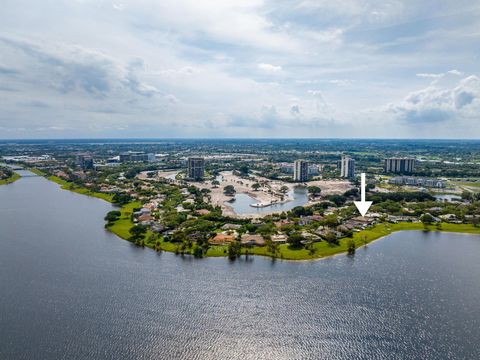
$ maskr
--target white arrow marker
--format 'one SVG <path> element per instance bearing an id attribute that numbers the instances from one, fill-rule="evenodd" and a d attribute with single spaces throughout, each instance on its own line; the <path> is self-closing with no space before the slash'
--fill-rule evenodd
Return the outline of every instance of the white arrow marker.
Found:
<path id="1" fill-rule="evenodd" d="M 372 204 L 372 201 L 365 201 L 365 173 L 361 173 L 361 201 L 355 201 L 354 203 L 362 216 L 365 216 L 369 209 Z"/>

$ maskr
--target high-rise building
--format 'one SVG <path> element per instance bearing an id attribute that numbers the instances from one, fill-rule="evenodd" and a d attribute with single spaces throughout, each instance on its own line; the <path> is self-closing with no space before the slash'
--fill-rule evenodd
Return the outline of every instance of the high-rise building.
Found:
<path id="1" fill-rule="evenodd" d="M 341 160 L 340 172 L 341 172 L 340 176 L 344 178 L 351 178 L 355 177 L 355 160 L 347 156 L 343 156 Z"/>
<path id="2" fill-rule="evenodd" d="M 415 165 L 416 161 L 415 158 L 386 158 L 384 161 L 384 169 L 385 173 L 392 173 L 409 174 L 413 174 L 415 171 Z"/>
<path id="3" fill-rule="evenodd" d="M 151 153 L 147 153 L 147 161 L 150 162 L 155 162 L 156 160 L 155 154 Z"/>
<path id="4" fill-rule="evenodd" d="M 93 158 L 88 154 L 77 154 L 76 157 L 76 164 L 84 170 L 94 169 L 94 165 Z"/>
<path id="5" fill-rule="evenodd" d="M 294 163 L 294 175 L 293 177 L 294 181 L 303 182 L 307 181 L 308 179 L 308 162 L 304 160 L 296 160 Z"/>
<path id="6" fill-rule="evenodd" d="M 204 158 L 198 157 L 192 157 L 188 158 L 188 178 L 195 180 L 201 180 L 204 178 L 205 166 L 205 162 Z"/>
<path id="7" fill-rule="evenodd" d="M 120 153 L 119 157 L 119 161 L 123 163 L 124 162 L 143 162 L 148 161 L 148 156 L 145 152 L 139 151 L 130 151 L 126 152 Z"/>
<path id="8" fill-rule="evenodd" d="M 308 175 L 311 176 L 318 176 L 320 173 L 320 167 L 318 165 L 314 164 L 309 164 L 308 169 Z"/>

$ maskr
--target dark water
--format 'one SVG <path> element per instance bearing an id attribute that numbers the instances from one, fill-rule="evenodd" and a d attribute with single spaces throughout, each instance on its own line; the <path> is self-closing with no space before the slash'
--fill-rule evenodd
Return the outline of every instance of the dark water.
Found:
<path id="1" fill-rule="evenodd" d="M 262 208 L 256 208 L 249 206 L 259 202 L 255 199 L 247 194 L 241 193 L 235 195 L 235 201 L 231 203 L 225 203 L 233 208 L 236 214 L 268 214 L 274 212 L 278 212 L 287 211 L 292 209 L 297 206 L 301 206 L 305 205 L 308 201 L 308 193 L 306 187 L 296 187 L 287 194 L 294 200 L 288 202 L 275 204 L 274 205 Z"/>
<path id="2" fill-rule="evenodd" d="M 102 218 L 111 206 L 99 200 L 60 190 L 57 185 L 38 177 L 22 179 L 8 186 L 0 186 L 0 359 L 321 359 L 405 359 L 480 358 L 480 237 L 476 236 L 414 232 L 397 233 L 358 251 L 354 258 L 342 256 L 315 262 L 277 262 L 257 257 L 232 263 L 223 258 L 196 260 L 137 248 L 104 231 Z"/>

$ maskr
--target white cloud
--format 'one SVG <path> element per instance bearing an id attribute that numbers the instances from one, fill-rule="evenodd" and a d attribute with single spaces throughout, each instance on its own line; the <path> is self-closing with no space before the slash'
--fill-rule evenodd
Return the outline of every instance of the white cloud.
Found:
<path id="1" fill-rule="evenodd" d="M 333 79 L 328 81 L 331 85 L 332 84 L 339 86 L 345 86 L 350 85 L 354 82 L 353 80 L 345 79 Z"/>
<path id="2" fill-rule="evenodd" d="M 394 128 L 408 135 L 415 126 L 410 119 L 426 123 L 428 119 L 443 119 L 442 129 L 478 115 L 477 54 L 479 11 L 468 0 L 446 1 L 439 7 L 429 0 L 405 6 L 404 1 L 354 1 L 293 0 L 285 3 L 271 0 L 219 1 L 172 0 L 54 1 L 4 0 L 0 14 L 0 34 L 5 41 L 0 41 L 0 127 L 23 130 L 21 135 L 35 137 L 35 129 L 61 128 L 77 136 L 89 136 L 89 131 L 111 137 L 121 128 L 121 135 L 153 136 L 156 131 L 163 136 L 250 136 L 260 129 L 267 136 L 313 136 L 312 128 L 322 128 L 322 136 L 356 136 L 372 124 L 383 124 L 376 127 L 377 135 L 389 136 Z M 417 74 L 418 79 L 427 79 L 430 85 L 419 91 L 411 91 L 415 83 L 408 74 Z M 480 130 L 465 128 L 466 136 L 480 136 Z"/>
<path id="3" fill-rule="evenodd" d="M 266 63 L 259 63 L 257 66 L 259 69 L 270 72 L 277 72 L 282 70 L 282 67 L 277 65 L 274 65 Z"/>
<path id="4" fill-rule="evenodd" d="M 421 90 L 413 92 L 407 95 L 403 101 L 398 104 L 390 104 L 389 109 L 394 115 L 403 121 L 415 123 L 430 123 L 443 122 L 454 119 L 459 122 L 463 119 L 478 116 L 480 109 L 480 78 L 473 75 L 459 81 L 454 88 L 450 87 L 430 86 Z"/>
<path id="5" fill-rule="evenodd" d="M 447 73 L 459 76 L 462 76 L 463 74 L 464 73 L 460 71 L 455 69 L 451 69 L 453 70 L 449 70 Z"/>
<path id="6" fill-rule="evenodd" d="M 416 76 L 421 78 L 425 78 L 438 79 L 442 78 L 445 75 L 442 73 L 437 73 L 439 74 L 431 73 L 417 73 Z"/>

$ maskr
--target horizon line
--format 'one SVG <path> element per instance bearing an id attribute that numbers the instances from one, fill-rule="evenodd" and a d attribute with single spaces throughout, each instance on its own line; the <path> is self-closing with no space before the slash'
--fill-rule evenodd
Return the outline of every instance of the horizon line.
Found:
<path id="1" fill-rule="evenodd" d="M 251 141 L 260 140 L 398 140 L 402 141 L 406 140 L 415 141 L 431 140 L 448 141 L 480 141 L 480 138 L 399 138 L 377 137 L 370 138 L 368 137 L 324 137 L 326 138 L 318 137 L 249 137 L 251 138 L 243 137 L 157 137 L 83 137 L 73 138 L 67 137 L 65 138 L 0 138 L 0 142 L 23 141 L 67 141 L 90 140 L 171 140 L 253 140 Z"/>

